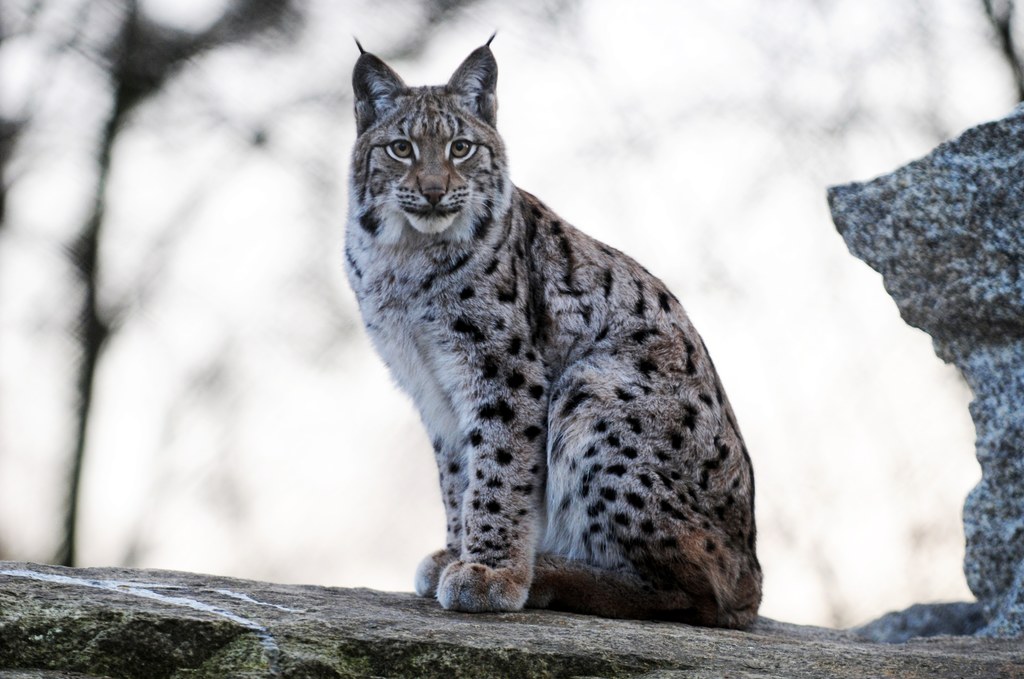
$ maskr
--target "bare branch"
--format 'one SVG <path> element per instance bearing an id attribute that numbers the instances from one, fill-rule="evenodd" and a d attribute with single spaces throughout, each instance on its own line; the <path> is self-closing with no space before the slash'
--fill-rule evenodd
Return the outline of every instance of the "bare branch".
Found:
<path id="1" fill-rule="evenodd" d="M 1015 86 L 1017 99 L 1024 102 L 1024 54 L 1018 48 L 1016 44 L 1013 29 L 1013 25 L 1015 9 L 1015 0 L 982 0 L 983 7 L 987 18 L 995 34 L 1000 51 L 1011 71 Z"/>

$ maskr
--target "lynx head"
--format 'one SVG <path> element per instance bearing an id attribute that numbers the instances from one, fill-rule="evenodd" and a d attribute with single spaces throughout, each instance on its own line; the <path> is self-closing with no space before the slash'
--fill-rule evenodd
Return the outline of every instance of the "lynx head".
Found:
<path id="1" fill-rule="evenodd" d="M 503 145 L 495 128 L 497 107 L 496 95 L 497 65 L 488 43 L 470 53 L 444 86 L 410 87 L 378 57 L 363 51 L 354 68 L 353 83 L 358 137 L 353 150 L 350 205 L 351 219 L 381 242 L 398 243 L 410 230 L 458 241 L 482 236 L 493 219 L 507 207 L 511 193 Z"/>

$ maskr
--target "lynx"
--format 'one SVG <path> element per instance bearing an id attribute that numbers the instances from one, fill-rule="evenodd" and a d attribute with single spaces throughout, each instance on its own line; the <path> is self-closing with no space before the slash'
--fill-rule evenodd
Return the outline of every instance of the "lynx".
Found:
<path id="1" fill-rule="evenodd" d="M 444 86 L 410 87 L 382 60 L 361 48 L 353 73 L 357 135 L 352 156 L 345 267 L 370 338 L 401 388 L 412 396 L 433 445 L 447 520 L 446 546 L 422 560 L 415 577 L 415 591 L 450 610 L 478 612 L 540 607 L 611 617 L 667 619 L 701 625 L 741 628 L 754 622 L 761 597 L 761 569 L 755 552 L 754 483 L 749 455 L 708 351 L 676 297 L 654 276 L 628 256 L 585 235 L 510 181 L 505 146 L 495 127 L 497 66 L 489 42 L 471 53 Z"/>

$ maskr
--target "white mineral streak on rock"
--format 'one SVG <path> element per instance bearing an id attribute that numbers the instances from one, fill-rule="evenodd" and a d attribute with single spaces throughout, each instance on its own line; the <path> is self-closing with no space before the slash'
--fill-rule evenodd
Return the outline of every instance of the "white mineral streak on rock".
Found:
<path id="1" fill-rule="evenodd" d="M 215 615 L 252 630 L 260 641 L 265 653 L 271 673 L 275 676 L 280 674 L 279 663 L 280 649 L 276 641 L 267 628 L 254 621 L 236 614 L 221 607 L 183 596 L 170 596 L 154 591 L 160 589 L 186 589 L 181 587 L 150 583 L 79 578 L 64 575 L 44 573 L 21 569 L 0 570 L 0 575 L 24 578 L 65 585 L 86 587 L 117 592 L 174 606 L 183 607 Z M 262 604 L 242 594 L 236 594 L 227 590 L 213 590 L 219 593 L 256 604 L 272 606 L 272 604 Z M 292 610 L 283 607 L 273 606 L 286 611 Z"/>

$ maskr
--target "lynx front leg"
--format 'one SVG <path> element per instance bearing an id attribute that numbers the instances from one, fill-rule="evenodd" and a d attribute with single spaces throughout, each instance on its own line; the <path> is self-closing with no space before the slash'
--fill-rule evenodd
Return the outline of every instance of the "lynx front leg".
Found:
<path id="1" fill-rule="evenodd" d="M 446 535 L 445 548 L 429 554 L 421 561 L 416 570 L 414 587 L 417 594 L 424 597 L 436 597 L 438 584 L 442 572 L 448 565 L 459 558 L 461 551 L 462 519 L 462 507 L 463 499 L 468 483 L 467 461 L 464 452 L 465 446 L 445 442 L 442 438 L 437 438 L 434 442 L 434 452 L 439 471 L 441 493 L 446 515 Z"/>
<path id="2" fill-rule="evenodd" d="M 437 593 L 438 600 L 444 608 L 472 612 L 522 609 L 526 601 L 533 574 L 533 564 L 541 514 L 545 468 L 546 389 L 539 360 L 513 337 L 507 353 L 512 357 L 500 369 L 492 358 L 484 355 L 481 370 L 492 378 L 485 382 L 469 436 L 468 457 L 468 486 L 462 500 L 462 537 L 460 558 L 447 566 L 441 575 Z"/>

